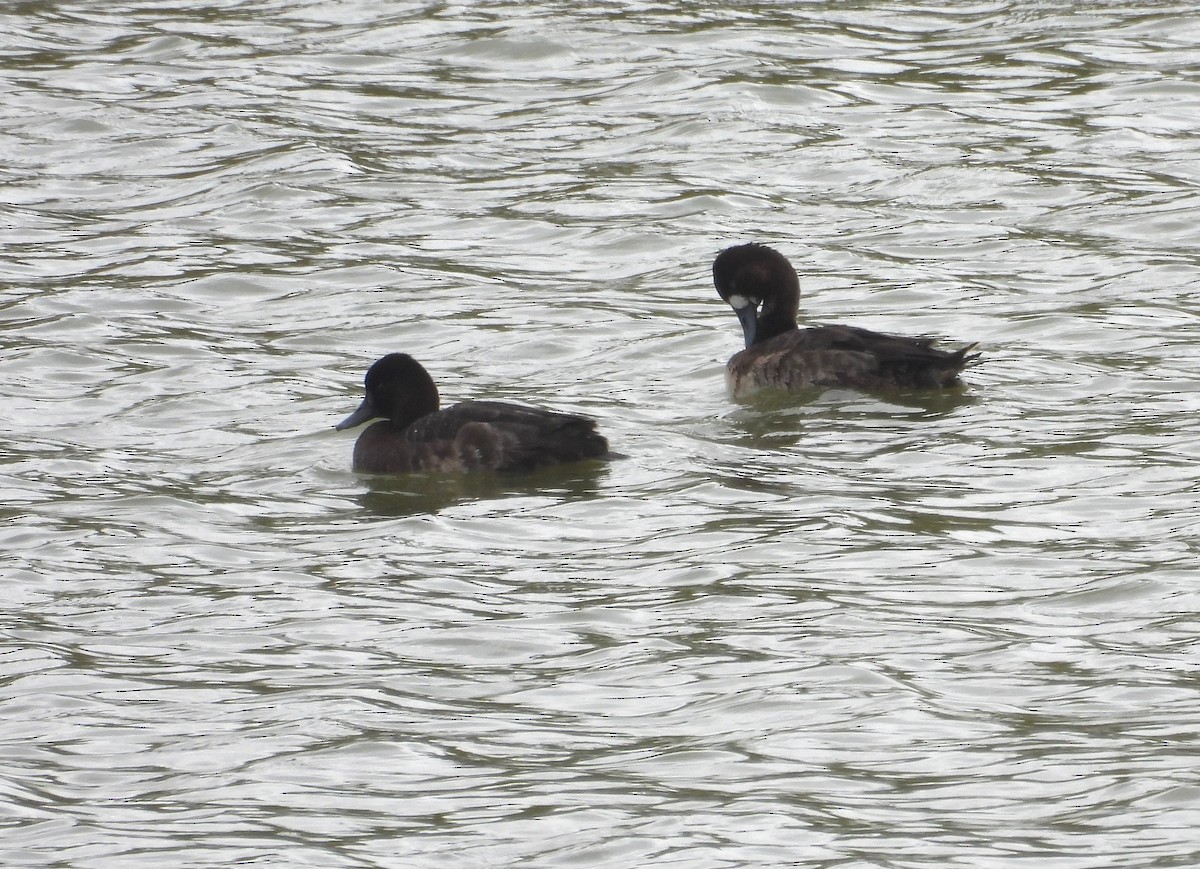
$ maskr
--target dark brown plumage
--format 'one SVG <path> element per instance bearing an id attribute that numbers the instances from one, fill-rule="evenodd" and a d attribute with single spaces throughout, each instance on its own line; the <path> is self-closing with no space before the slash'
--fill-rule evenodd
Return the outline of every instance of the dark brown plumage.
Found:
<path id="1" fill-rule="evenodd" d="M 797 274 L 785 256 L 761 244 L 744 244 L 724 249 L 713 263 L 713 281 L 720 296 L 732 306 L 742 325 L 747 347 L 730 358 L 725 374 L 733 396 L 742 397 L 765 388 L 793 391 L 837 387 L 868 391 L 940 389 L 957 385 L 959 372 L 979 354 L 968 355 L 974 344 L 952 351 L 936 349 L 934 339 L 895 336 L 846 325 L 823 325 L 800 329 L 797 324 L 800 291 Z"/>
<path id="2" fill-rule="evenodd" d="M 369 426 L 355 443 L 353 467 L 356 471 L 379 474 L 416 472 L 519 471 L 605 455 L 608 449 L 607 440 L 595 430 L 595 422 L 590 418 L 497 401 L 466 401 L 440 410 L 437 388 L 427 371 L 409 355 L 396 353 L 381 358 L 370 367 L 365 378 L 365 399 L 353 414 L 335 427 L 342 431 L 377 417 L 385 418 Z"/>

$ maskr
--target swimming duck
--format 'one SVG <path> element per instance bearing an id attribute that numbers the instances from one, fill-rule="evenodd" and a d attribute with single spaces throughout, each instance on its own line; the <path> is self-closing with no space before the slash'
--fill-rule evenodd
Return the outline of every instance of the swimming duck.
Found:
<path id="1" fill-rule="evenodd" d="M 821 325 L 800 329 L 797 324 L 800 291 L 797 274 L 788 260 L 774 249 L 755 243 L 733 246 L 721 251 L 713 263 L 713 280 L 718 293 L 734 310 L 743 328 L 746 348 L 735 354 L 727 363 L 726 380 L 735 399 L 768 387 L 788 391 L 836 387 L 870 391 L 904 389 L 939 389 L 957 385 L 959 372 L 979 354 L 967 355 L 975 343 L 951 352 L 934 348 L 934 339 L 895 336 L 846 325 Z"/>
<path id="2" fill-rule="evenodd" d="M 353 469 L 362 473 L 387 474 L 423 471 L 450 472 L 483 470 L 518 471 L 605 455 L 608 441 L 595 430 L 595 422 L 590 418 L 498 401 L 466 401 L 440 410 L 437 387 L 424 367 L 408 354 L 392 353 L 376 361 L 365 374 L 365 398 L 357 410 L 335 427 L 341 431 L 378 417 L 384 417 L 360 434 L 353 453 Z"/>

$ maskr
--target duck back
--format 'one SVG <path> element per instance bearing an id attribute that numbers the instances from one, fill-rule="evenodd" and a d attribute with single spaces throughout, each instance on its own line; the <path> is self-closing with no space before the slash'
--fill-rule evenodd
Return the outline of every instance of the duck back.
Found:
<path id="1" fill-rule="evenodd" d="M 606 439 L 596 431 L 594 421 L 584 417 L 539 408 L 494 401 L 467 401 L 427 414 L 402 428 L 389 421 L 374 422 L 357 440 L 354 452 L 354 469 L 365 473 L 448 472 L 487 470 L 506 471 L 527 471 L 543 466 L 602 456 L 609 450 Z"/>
<path id="2" fill-rule="evenodd" d="M 813 388 L 847 388 L 867 391 L 940 389 L 958 385 L 960 371 L 979 354 L 968 355 L 974 344 L 951 352 L 935 348 L 933 339 L 896 336 L 845 325 L 826 325 L 788 331 L 738 352 L 729 360 L 726 378 L 735 397 L 745 396 L 762 389 L 797 391 Z"/>

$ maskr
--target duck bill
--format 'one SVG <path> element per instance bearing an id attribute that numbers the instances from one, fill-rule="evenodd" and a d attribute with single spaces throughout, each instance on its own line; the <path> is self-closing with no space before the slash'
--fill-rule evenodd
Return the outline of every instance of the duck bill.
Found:
<path id="1" fill-rule="evenodd" d="M 355 427 L 377 416 L 379 416 L 368 398 L 363 400 L 359 407 L 349 416 L 335 426 L 335 430 L 343 430 Z"/>
<path id="2" fill-rule="evenodd" d="M 742 328 L 745 341 L 745 346 L 749 349 L 755 342 L 757 331 L 757 309 L 754 305 L 749 304 L 734 309 Z"/>

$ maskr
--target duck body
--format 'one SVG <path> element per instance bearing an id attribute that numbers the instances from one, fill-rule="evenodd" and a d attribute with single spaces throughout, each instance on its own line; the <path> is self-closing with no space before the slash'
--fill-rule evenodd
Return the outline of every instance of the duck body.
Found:
<path id="1" fill-rule="evenodd" d="M 371 424 L 356 441 L 353 457 L 353 470 L 364 473 L 391 474 L 418 472 L 450 473 L 480 471 L 527 471 L 545 466 L 604 456 L 608 451 L 607 441 L 596 429 L 596 422 L 586 417 L 501 401 L 465 401 L 440 410 L 436 387 L 424 368 L 407 354 L 389 354 L 370 367 L 365 380 L 366 396 L 359 409 L 337 426 L 340 431 L 378 417 L 386 417 Z"/>
<path id="2" fill-rule="evenodd" d="M 944 389 L 958 385 L 960 371 L 979 354 L 968 355 L 974 344 L 952 351 L 938 349 L 933 338 L 896 336 L 842 324 L 798 328 L 799 281 L 789 261 L 773 249 L 759 244 L 746 244 L 725 249 L 717 256 L 713 267 L 714 283 L 719 294 L 734 310 L 742 324 L 746 347 L 731 358 L 726 367 L 726 383 L 735 399 L 766 389 L 800 392 L 813 389 L 844 388 L 868 391 Z"/>
<path id="3" fill-rule="evenodd" d="M 957 385 L 959 372 L 972 357 L 966 357 L 969 347 L 956 351 L 944 351 L 932 346 L 933 339 L 900 337 L 844 325 L 822 325 L 788 331 L 738 352 L 729 361 L 726 368 L 727 385 L 734 397 L 743 397 L 763 389 L 773 389 L 796 392 L 813 389 L 844 388 L 868 391 L 941 389 Z"/>

